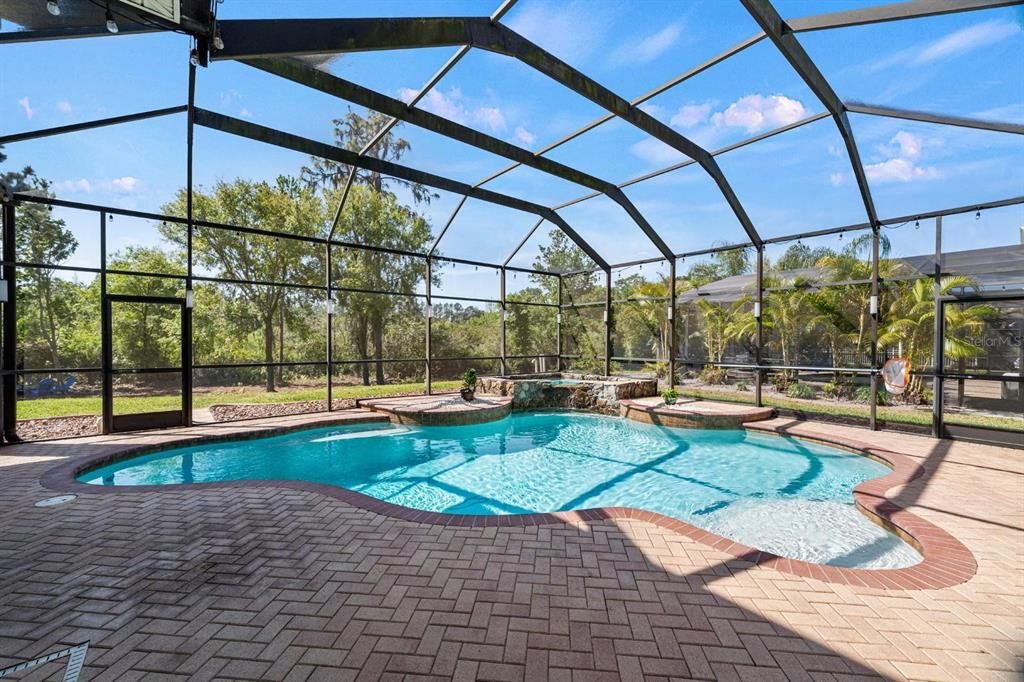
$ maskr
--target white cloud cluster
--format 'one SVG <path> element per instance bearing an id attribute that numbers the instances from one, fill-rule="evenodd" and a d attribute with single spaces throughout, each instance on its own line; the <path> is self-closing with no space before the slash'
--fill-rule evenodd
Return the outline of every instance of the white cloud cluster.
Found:
<path id="1" fill-rule="evenodd" d="M 716 102 L 688 103 L 678 108 L 669 118 L 669 125 L 685 132 L 691 139 L 705 146 L 713 145 L 724 129 L 740 128 L 751 135 L 773 128 L 788 125 L 806 117 L 809 113 L 802 103 L 797 100 L 781 95 L 766 95 L 754 94 L 741 97 L 721 111 L 714 111 Z M 683 158 L 679 152 L 656 140 L 649 138 L 632 145 L 629 150 L 636 156 L 652 164 L 670 164 Z M 665 118 L 665 111 L 656 105 L 640 105 L 649 113 L 660 118 Z"/>
<path id="2" fill-rule="evenodd" d="M 59 113 L 66 114 L 70 114 L 72 111 L 72 106 L 69 101 L 65 99 L 57 100 L 56 107 Z"/>
<path id="3" fill-rule="evenodd" d="M 585 0 L 548 0 L 521 5 L 510 17 L 508 27 L 571 64 L 578 65 L 589 57 L 602 45 L 611 23 L 599 4 Z"/>
<path id="4" fill-rule="evenodd" d="M 509 124 L 504 113 L 500 107 L 486 104 L 476 104 L 462 94 L 460 87 L 452 87 L 445 91 L 434 89 L 429 91 L 419 104 L 424 109 L 442 117 L 461 124 L 480 129 L 491 134 L 502 135 L 508 130 Z M 536 136 L 524 126 L 520 125 L 513 130 L 513 137 L 522 144 L 531 145 L 535 142 Z M 399 99 L 407 103 L 411 102 L 418 94 L 418 90 L 410 88 L 400 88 L 398 92 Z"/>
<path id="5" fill-rule="evenodd" d="M 20 98 L 17 102 L 21 107 L 27 119 L 31 120 L 35 113 L 30 104 L 28 96 L 23 96 L 25 97 Z"/>
<path id="6" fill-rule="evenodd" d="M 114 192 L 120 194 L 135 194 L 143 191 L 143 182 L 132 176 L 123 176 L 118 178 L 91 181 L 85 178 L 57 181 L 53 186 L 58 195 L 63 194 L 73 194 L 78 193 L 89 194 L 95 191 L 101 191 Z"/>
<path id="7" fill-rule="evenodd" d="M 610 59 L 613 64 L 619 65 L 646 64 L 655 60 L 675 45 L 682 33 L 682 27 L 678 24 L 671 24 L 652 34 L 642 38 L 625 41 L 623 45 L 613 52 Z"/>
<path id="8" fill-rule="evenodd" d="M 713 115 L 711 121 L 718 126 L 741 127 L 750 135 L 769 129 L 794 123 L 807 115 L 807 111 L 801 102 L 781 95 L 764 96 L 755 94 L 743 96 L 724 110 Z"/>
<path id="9" fill-rule="evenodd" d="M 881 184 L 888 183 L 903 183 L 941 178 L 941 174 L 936 167 L 917 164 L 924 145 L 923 140 L 917 135 L 901 130 L 896 133 L 887 145 L 880 146 L 879 151 L 885 156 L 890 157 L 882 161 L 865 166 L 865 172 L 869 181 Z"/>
<path id="10" fill-rule="evenodd" d="M 988 45 L 994 44 L 1021 32 L 1022 28 L 1012 22 L 1001 20 L 989 20 L 953 32 L 925 46 L 912 60 L 914 64 L 926 64 L 944 58 L 960 55 Z"/>

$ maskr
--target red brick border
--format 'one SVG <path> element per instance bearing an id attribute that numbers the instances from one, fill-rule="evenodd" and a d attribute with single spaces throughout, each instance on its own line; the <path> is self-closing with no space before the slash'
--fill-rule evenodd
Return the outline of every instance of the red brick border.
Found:
<path id="1" fill-rule="evenodd" d="M 914 566 L 897 569 L 856 569 L 818 564 L 782 557 L 746 546 L 674 518 L 653 512 L 627 507 L 609 507 L 563 512 L 510 515 L 460 515 L 418 510 L 397 505 L 338 486 L 304 481 L 278 480 L 254 480 L 110 487 L 81 483 L 75 477 L 82 471 L 143 454 L 215 440 L 233 440 L 326 426 L 322 423 L 312 422 L 246 434 L 211 436 L 189 436 L 156 445 L 127 446 L 102 455 L 73 458 L 46 471 L 39 480 L 43 486 L 56 491 L 83 494 L 115 494 L 164 491 L 181 488 L 232 488 L 277 487 L 315 492 L 367 511 L 410 522 L 459 527 L 515 527 L 621 519 L 634 519 L 651 523 L 712 547 L 742 561 L 807 578 L 859 587 L 890 589 L 935 589 L 954 586 L 968 581 L 977 572 L 977 564 L 971 552 L 958 540 L 937 526 L 900 507 L 885 497 L 886 490 L 909 482 L 923 475 L 924 469 L 908 456 L 828 433 L 788 434 L 783 428 L 753 422 L 743 426 L 748 430 L 786 436 L 829 445 L 869 457 L 891 467 L 893 471 L 885 476 L 860 483 L 854 490 L 855 505 L 871 520 L 899 535 L 918 549 L 925 558 Z"/>

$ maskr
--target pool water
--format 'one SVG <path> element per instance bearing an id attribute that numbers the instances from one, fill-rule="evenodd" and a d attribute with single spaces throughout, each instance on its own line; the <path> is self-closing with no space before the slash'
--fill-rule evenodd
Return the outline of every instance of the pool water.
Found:
<path id="1" fill-rule="evenodd" d="M 755 548 L 806 561 L 869 568 L 893 568 L 915 564 L 922 558 L 910 545 L 870 521 L 853 506 L 852 490 L 860 482 L 887 474 L 888 468 L 861 456 L 789 438 L 731 430 L 674 429 L 582 412 L 517 413 L 498 422 L 452 427 L 411 427 L 386 424 L 369 424 L 304 430 L 271 437 L 208 444 L 153 453 L 82 473 L 78 479 L 96 485 L 130 485 L 273 479 L 303 480 L 340 486 L 406 507 L 455 514 L 512 514 L 620 506 L 639 508 L 674 517 Z"/>

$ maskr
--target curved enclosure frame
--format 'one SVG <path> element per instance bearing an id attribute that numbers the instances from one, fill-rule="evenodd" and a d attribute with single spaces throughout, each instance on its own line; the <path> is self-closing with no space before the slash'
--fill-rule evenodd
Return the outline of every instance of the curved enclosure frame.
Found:
<path id="1" fill-rule="evenodd" d="M 103 395 L 100 407 L 60 408 L 82 420 L 80 432 L 115 430 L 115 402 L 163 413 L 181 408 L 181 423 L 266 415 L 270 398 L 231 404 L 224 387 L 302 386 L 286 411 L 329 411 L 346 406 L 355 384 L 379 394 L 454 390 L 466 369 L 490 375 L 575 371 L 650 378 L 704 395 L 814 413 L 809 396 L 827 394 L 845 416 L 854 395 L 870 428 L 902 422 L 935 434 L 1020 445 L 1024 400 L 1021 302 L 1024 298 L 1023 180 L 1017 167 L 1024 127 L 1007 106 L 973 116 L 927 111 L 879 103 L 847 101 L 841 87 L 851 76 L 818 47 L 823 37 L 928 25 L 936 42 L 869 66 L 873 73 L 950 74 L 944 30 L 963 38 L 977 15 L 992 51 L 1020 41 L 1007 0 L 888 4 L 801 18 L 782 17 L 769 0 L 738 0 L 752 35 L 631 100 L 576 66 L 577 56 L 531 36 L 515 0 L 507 0 L 486 17 L 280 19 L 218 16 L 218 2 L 183 0 L 178 17 L 156 17 L 120 5 L 114 47 L 189 41 L 190 61 L 154 64 L 153 72 L 187 84 L 184 103 L 145 100 L 146 110 L 84 119 L 64 101 L 65 124 L 0 133 L 0 148 L 26 166 L 49 139 L 90 141 L 67 151 L 102 148 L 120 135 L 159 139 L 185 160 L 180 191 L 158 210 L 143 210 L 132 201 L 133 175 L 105 181 L 125 198 L 118 206 L 71 200 L 91 190 L 86 179 L 50 183 L 10 173 L 3 188 L 3 279 L 2 427 L 8 441 L 19 438 L 19 418 L 47 415 L 38 401 Z M 284 224 L 260 222 L 258 215 L 211 210 L 204 182 L 231 165 L 204 154 L 212 138 L 230 145 L 232 158 L 301 169 L 321 187 L 278 186 L 296 202 Z M 0 45 L 31 58 L 52 42 L 106 35 L 106 15 L 97 5 L 56 16 L 8 2 L 1 17 L 18 28 L 0 33 Z M 222 68 L 238 82 L 280 84 L 288 102 L 309 95 L 324 111 L 289 104 L 272 123 L 202 89 Z M 544 91 L 563 127 L 538 138 L 473 77 L 473 71 L 515 74 L 497 93 L 531 86 Z M 117 339 L 107 311 L 111 297 L 135 295 L 181 300 L 179 366 L 163 363 L 169 320 L 144 311 L 127 318 Z M 779 92 L 741 98 L 717 112 L 705 84 L 767 52 L 774 66 L 765 77 Z M 956 195 L 955 205 L 922 205 L 921 182 L 958 179 L 950 168 L 984 177 L 995 196 Z M 384 54 L 400 61 L 419 51 L 445 58 L 418 89 L 388 82 Z M 418 217 L 390 233 L 368 233 L 366 207 L 386 194 Z M 898 410 L 880 377 L 886 360 L 908 359 L 914 400 Z M 330 118 L 351 105 L 368 111 L 360 143 L 327 133 Z M 405 131 L 431 153 L 403 164 L 388 148 Z M 772 200 L 776 188 L 798 184 L 814 195 L 805 205 Z M 173 253 L 142 253 L 131 241 L 146 233 L 175 246 Z M 629 179 L 608 176 L 626 154 L 650 162 Z M 70 250 L 39 249 L 48 228 L 75 237 Z M 815 176 L 793 158 L 811 149 L 823 170 Z M 81 289 L 63 309 L 51 297 L 74 284 Z M 249 253 L 280 268 L 239 267 Z M 113 84 L 127 95 L 144 89 L 126 78 Z M 466 166 L 446 174 L 447 162 L 462 152 Z M 840 195 L 844 224 L 829 224 Z M 227 350 L 224 340 L 235 334 L 252 338 Z M 612 59 L 639 59 L 626 44 Z M 904 205 L 920 212 L 889 216 L 890 207 Z M 134 168 L 141 159 L 119 154 L 113 159 Z"/>

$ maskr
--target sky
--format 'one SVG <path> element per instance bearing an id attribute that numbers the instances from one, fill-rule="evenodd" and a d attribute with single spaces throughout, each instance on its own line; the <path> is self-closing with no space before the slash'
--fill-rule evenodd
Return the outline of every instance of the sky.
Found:
<path id="1" fill-rule="evenodd" d="M 801 34 L 798 39 L 843 100 L 1024 124 L 1024 9 L 1016 7 Z M 633 99 L 758 32 L 739 2 L 729 0 L 617 2 L 610 0 L 519 0 L 502 22 L 627 99 Z M 160 34 L 4 45 L 6 68 L 0 78 L 0 135 L 186 103 L 188 42 L 183 36 Z M 880 217 L 887 218 L 1024 195 L 1024 136 L 851 114 L 851 121 Z M 185 116 L 176 116 L 8 145 L 8 168 L 31 164 L 63 199 L 157 212 L 185 182 Z M 865 222 L 866 214 L 835 122 L 827 118 L 716 158 L 762 237 Z M 764 40 L 643 104 L 644 111 L 711 151 L 822 111 L 823 107 L 770 42 Z M 604 114 L 599 107 L 513 59 L 473 49 L 417 106 L 534 151 Z M 197 75 L 197 106 L 326 142 L 332 141 L 332 119 L 345 114 L 348 103 L 236 63 L 217 61 Z M 695 165 L 628 187 L 625 192 L 677 253 L 747 239 L 711 178 Z M 684 160 L 679 153 L 617 118 L 549 153 L 549 157 L 617 184 Z M 498 0 L 331 2 L 326 0 L 224 0 L 220 18 L 490 15 Z M 197 127 L 194 176 L 201 187 L 237 177 L 271 180 L 279 174 L 296 174 L 308 160 L 301 154 Z M 407 101 L 455 51 L 455 47 L 345 54 L 327 64 L 333 74 Z M 439 250 L 449 256 L 503 262 L 537 220 L 535 216 L 470 199 L 446 233 Z M 619 206 L 603 196 L 558 211 L 610 263 L 653 257 L 658 252 Z M 506 160 L 405 124 L 396 130 L 412 144 L 404 164 L 474 184 L 510 163 Z M 1024 208 L 986 211 L 945 232 L 944 248 L 953 250 L 1020 243 Z M 522 166 L 485 187 L 545 205 L 556 205 L 589 193 L 587 189 Z M 99 261 L 97 228 L 93 216 L 60 210 L 81 243 L 71 263 L 95 267 Z M 882 0 L 775 0 L 786 19 L 877 4 Z M 153 225 L 119 218 L 110 235 L 111 250 L 158 241 Z M 929 252 L 935 244 L 929 230 L 892 230 L 895 254 Z M 460 197 L 443 192 L 421 210 L 438 232 Z M 548 235 L 545 225 L 511 263 L 528 267 Z"/>

